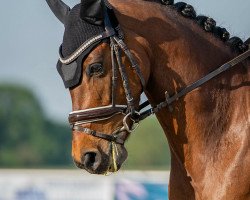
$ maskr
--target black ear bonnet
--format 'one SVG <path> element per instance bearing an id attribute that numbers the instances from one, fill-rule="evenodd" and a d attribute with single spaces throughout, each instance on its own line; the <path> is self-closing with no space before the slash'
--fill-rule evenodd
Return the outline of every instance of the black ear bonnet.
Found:
<path id="1" fill-rule="evenodd" d="M 80 82 L 82 75 L 82 66 L 83 62 L 86 57 L 93 49 L 95 47 L 109 37 L 115 34 L 113 27 L 118 25 L 116 19 L 110 22 L 109 18 L 114 16 L 113 10 L 109 9 L 101 0 L 82 0 L 82 3 L 75 6 L 71 9 L 67 15 L 67 17 L 64 21 L 65 30 L 63 38 L 63 42 L 59 50 L 60 58 L 57 64 L 57 69 L 64 83 L 66 89 L 75 86 Z M 73 57 L 73 59 L 68 61 L 64 61 L 62 60 Z M 95 41 L 92 39 L 96 37 L 100 36 L 98 40 Z M 71 56 L 78 52 L 80 52 L 80 54 L 76 56 Z M 80 49 L 85 44 L 87 48 Z"/>
<path id="2" fill-rule="evenodd" d="M 82 66 L 83 62 L 88 54 L 92 51 L 95 46 L 99 44 L 100 43 L 95 43 L 92 45 L 87 49 L 77 58 L 72 62 L 68 64 L 63 64 L 59 59 L 57 65 L 57 70 L 61 77 L 64 83 L 65 88 L 69 88 L 78 85 L 81 79 L 82 75 Z M 63 56 L 61 52 L 62 52 L 62 44 L 59 49 L 59 53 L 62 58 Z"/>
<path id="3" fill-rule="evenodd" d="M 69 14 L 67 19 L 65 22 L 65 30 L 62 44 L 59 50 L 59 53 L 63 59 L 64 58 L 70 56 L 74 52 L 85 42 L 95 35 L 99 35 L 105 31 L 104 26 L 102 26 L 91 24 L 84 20 L 80 18 L 81 3 L 73 7 Z M 78 84 L 81 78 L 82 74 L 82 64 L 84 59 L 90 52 L 99 42 L 92 45 L 87 49 L 75 60 L 71 63 L 67 64 L 63 64 L 59 59 L 57 66 L 57 69 L 63 80 L 64 84 L 66 88 L 72 87 Z"/>
<path id="4" fill-rule="evenodd" d="M 66 57 L 72 54 L 79 46 L 92 37 L 96 35 L 98 35 L 104 32 L 105 30 L 104 26 L 102 25 L 98 25 L 92 24 L 87 21 L 86 21 L 80 17 L 81 5 L 79 4 L 72 8 L 70 12 L 68 17 L 65 23 L 65 30 L 63 38 L 62 49 L 62 53 L 63 57 Z"/>
<path id="5" fill-rule="evenodd" d="M 87 0 L 82 0 L 81 3 L 81 7 L 82 7 L 80 15 L 81 19 L 85 20 L 86 21 L 91 24 L 98 25 L 103 25 L 104 21 L 104 2 L 103 4 L 102 0 L 93 0 L 95 1 Z"/>

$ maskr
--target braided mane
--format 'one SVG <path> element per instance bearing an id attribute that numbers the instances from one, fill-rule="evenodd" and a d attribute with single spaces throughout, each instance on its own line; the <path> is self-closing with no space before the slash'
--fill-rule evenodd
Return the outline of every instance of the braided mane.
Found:
<path id="1" fill-rule="evenodd" d="M 223 42 L 231 47 L 232 51 L 239 53 L 243 53 L 249 49 L 250 42 L 250 38 L 244 42 L 238 37 L 231 37 L 230 39 L 230 34 L 226 29 L 222 27 L 216 26 L 216 21 L 213 19 L 209 17 L 201 15 L 197 15 L 195 10 L 193 6 L 183 2 L 180 2 L 174 3 L 174 0 L 149 0 L 152 1 L 157 2 L 162 4 L 163 5 L 172 7 L 174 9 L 184 17 L 187 18 L 194 20 L 203 30 L 214 35 L 216 37 L 222 40 Z"/>

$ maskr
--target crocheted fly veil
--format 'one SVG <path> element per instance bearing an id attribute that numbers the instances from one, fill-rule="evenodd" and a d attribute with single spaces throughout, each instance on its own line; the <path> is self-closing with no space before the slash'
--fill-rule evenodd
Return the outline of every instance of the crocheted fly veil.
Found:
<path id="1" fill-rule="evenodd" d="M 62 46 L 61 44 L 59 51 L 60 58 L 57 64 L 57 69 L 63 81 L 66 88 L 72 87 L 77 85 L 80 81 L 82 76 L 82 64 L 84 59 L 90 52 L 94 47 L 112 34 L 111 32 L 105 29 L 104 16 L 104 12 L 106 7 L 102 0 L 82 0 L 80 4 L 78 4 L 71 9 L 64 3 L 59 0 L 46 0 L 51 9 L 58 19 L 65 25 L 65 29 Z"/>

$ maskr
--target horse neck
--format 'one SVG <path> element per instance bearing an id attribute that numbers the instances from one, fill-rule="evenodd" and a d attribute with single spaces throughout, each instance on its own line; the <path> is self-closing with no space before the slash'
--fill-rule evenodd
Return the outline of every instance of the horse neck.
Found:
<path id="1" fill-rule="evenodd" d="M 119 21 L 124 29 L 130 30 L 134 32 L 139 36 L 146 39 L 148 46 L 144 49 L 147 49 L 150 60 L 150 76 L 148 81 L 146 94 L 153 106 L 165 99 L 164 92 L 168 91 L 170 95 L 179 91 L 183 88 L 208 74 L 211 70 L 215 69 L 229 60 L 234 57 L 230 49 L 221 41 L 211 34 L 206 32 L 193 21 L 183 17 L 171 8 L 163 6 L 159 4 L 146 1 L 129 1 L 124 2 L 120 0 L 111 0 L 110 2 L 114 5 Z M 168 110 L 164 110 L 157 115 L 164 129 L 168 132 L 169 128 L 167 124 L 166 116 L 170 116 L 175 119 L 180 114 L 174 113 L 169 113 Z M 211 103 L 207 99 L 206 95 L 203 95 L 193 92 L 186 96 L 189 98 L 199 94 L 196 106 L 200 103 L 204 106 Z M 211 90 L 215 85 L 226 81 L 230 85 L 232 76 L 228 76 L 210 81 L 211 87 L 203 87 Z M 185 107 L 185 105 L 178 105 L 181 107 Z M 134 41 L 134 38 L 129 39 Z M 184 104 L 186 101 L 182 100 Z M 181 104 L 180 101 L 176 103 Z"/>

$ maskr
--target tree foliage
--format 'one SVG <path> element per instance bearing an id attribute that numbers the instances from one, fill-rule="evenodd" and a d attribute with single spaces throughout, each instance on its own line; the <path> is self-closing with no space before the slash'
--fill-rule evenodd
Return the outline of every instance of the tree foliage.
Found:
<path id="1" fill-rule="evenodd" d="M 71 156 L 71 135 L 69 127 L 66 125 L 54 122 L 46 118 L 38 101 L 31 91 L 22 87 L 14 85 L 0 85 L 0 168 L 19 168 L 58 167 L 62 167 L 73 166 L 73 162 Z M 142 123 L 138 129 L 131 135 L 126 145 L 129 153 L 128 159 L 123 169 L 167 169 L 169 164 L 169 151 L 167 145 L 167 141 L 160 126 L 155 118 L 150 118 Z"/>
<path id="2" fill-rule="evenodd" d="M 168 169 L 170 166 L 170 153 L 166 137 L 156 118 L 157 117 L 150 117 L 142 122 L 138 128 L 131 135 L 126 145 L 128 150 L 128 154 L 129 154 L 127 162 L 125 164 L 125 169 L 135 169 L 133 168 L 140 169 Z"/>
<path id="3" fill-rule="evenodd" d="M 2 85 L 0 88 L 0 167 L 38 167 L 56 165 L 54 166 L 63 165 L 67 165 L 71 163 L 70 152 L 70 145 L 71 137 L 69 129 L 66 126 L 52 122 L 46 119 L 39 103 L 32 93 L 28 90 L 24 88 L 12 85 Z"/>

